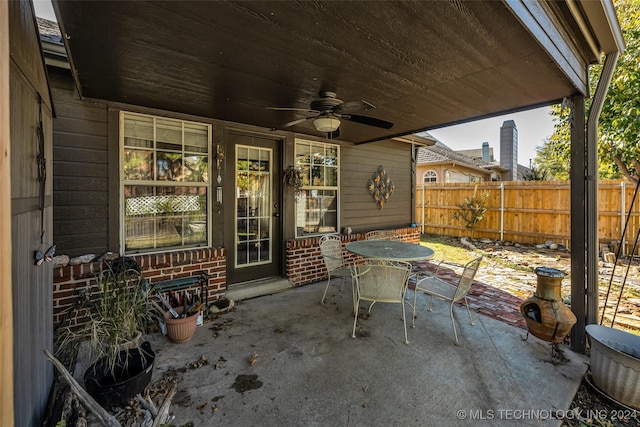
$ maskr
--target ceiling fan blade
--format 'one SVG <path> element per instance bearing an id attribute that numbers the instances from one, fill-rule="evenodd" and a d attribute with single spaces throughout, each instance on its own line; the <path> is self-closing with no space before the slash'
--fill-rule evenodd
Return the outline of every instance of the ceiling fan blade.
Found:
<path id="1" fill-rule="evenodd" d="M 335 107 L 335 109 L 345 114 L 353 112 L 361 111 L 366 110 L 373 109 L 376 107 L 371 104 L 363 100 L 358 101 L 353 101 L 345 102 Z"/>
<path id="2" fill-rule="evenodd" d="M 384 120 L 366 116 L 350 114 L 351 115 L 343 115 L 341 118 L 354 122 L 376 127 L 387 129 L 390 129 L 394 124 L 390 122 Z"/>
<path id="3" fill-rule="evenodd" d="M 306 113 L 315 114 L 319 114 L 320 112 L 315 110 L 309 109 L 298 108 L 282 107 L 266 107 L 266 109 L 280 111 L 290 111 Z"/>
<path id="4" fill-rule="evenodd" d="M 292 121 L 279 126 L 271 129 L 273 130 L 284 129 L 304 122 L 315 118 L 315 116 L 311 116 L 313 117 L 309 117 Z"/>

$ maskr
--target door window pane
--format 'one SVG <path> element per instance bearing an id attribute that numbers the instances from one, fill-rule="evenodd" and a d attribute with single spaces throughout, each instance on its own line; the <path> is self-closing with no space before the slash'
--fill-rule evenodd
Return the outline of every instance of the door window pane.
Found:
<path id="1" fill-rule="evenodd" d="M 271 169 L 272 151 L 268 149 L 242 146 L 236 146 L 236 268 L 270 262 L 271 258 L 270 243 L 272 207 L 271 194 Z"/>

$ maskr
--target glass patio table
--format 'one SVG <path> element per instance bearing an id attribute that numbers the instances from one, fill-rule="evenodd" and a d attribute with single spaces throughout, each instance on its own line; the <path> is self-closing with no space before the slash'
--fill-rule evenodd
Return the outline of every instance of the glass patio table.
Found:
<path id="1" fill-rule="evenodd" d="M 362 240 L 351 242 L 345 245 L 345 249 L 350 252 L 367 258 L 397 261 L 411 261 L 430 260 L 434 255 L 434 251 L 428 247 L 416 244 L 394 240 Z"/>

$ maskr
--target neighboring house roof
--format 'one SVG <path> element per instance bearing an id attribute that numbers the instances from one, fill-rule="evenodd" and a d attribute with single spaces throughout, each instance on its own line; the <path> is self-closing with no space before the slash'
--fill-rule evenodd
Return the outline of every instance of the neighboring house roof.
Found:
<path id="1" fill-rule="evenodd" d="M 62 45 L 63 43 L 58 25 L 55 21 L 51 21 L 37 16 L 37 22 L 41 40 L 48 42 L 57 44 Z"/>
<path id="2" fill-rule="evenodd" d="M 489 173 L 499 165 L 491 163 L 487 163 L 473 158 L 464 154 L 454 151 L 441 142 L 436 139 L 436 144 L 428 147 L 421 147 L 418 149 L 417 162 L 418 165 L 433 164 L 439 164 L 452 163 L 481 171 L 485 173 Z"/>
<path id="3" fill-rule="evenodd" d="M 66 69 L 70 69 L 66 49 L 63 43 L 60 30 L 57 22 L 48 20 L 43 18 L 37 17 L 37 23 L 44 56 L 46 64 Z"/>
<path id="4" fill-rule="evenodd" d="M 517 167 L 517 175 L 520 180 L 523 176 L 531 171 L 531 169 L 523 165 L 518 164 Z"/>
<path id="5" fill-rule="evenodd" d="M 483 151 L 482 147 L 477 149 L 473 149 L 457 150 L 457 152 L 461 153 L 476 159 L 481 160 L 483 159 Z M 489 155 L 490 159 L 494 159 L 493 151 L 493 147 L 489 147 Z"/>
<path id="6" fill-rule="evenodd" d="M 427 133 L 421 134 L 411 134 L 404 136 L 392 138 L 395 140 L 410 143 L 421 146 L 431 146 L 437 143 L 437 139 Z"/>

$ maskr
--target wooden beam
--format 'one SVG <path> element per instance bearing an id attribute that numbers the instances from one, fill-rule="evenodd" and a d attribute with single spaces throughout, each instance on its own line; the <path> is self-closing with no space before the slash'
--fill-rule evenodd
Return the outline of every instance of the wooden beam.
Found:
<path id="1" fill-rule="evenodd" d="M 576 315 L 577 321 L 571 332 L 571 350 L 584 353 L 586 346 L 586 294 L 585 290 L 586 278 L 586 235 L 585 231 L 586 225 L 586 163 L 585 110 L 585 100 L 583 96 L 574 96 L 572 100 L 571 155 L 571 169 L 570 173 L 571 187 L 571 281 L 572 312 Z"/>
<path id="2" fill-rule="evenodd" d="M 10 117 L 10 90 L 9 17 L 9 2 L 0 2 L 0 168 L 0 245 L 3 249 L 3 254 L 0 258 L 0 300 L 6 302 L 0 312 L 0 385 L 0 415 L 3 425 L 14 425 L 13 346 L 12 282 L 12 254 L 10 249 L 12 245 L 11 218 Z"/>

